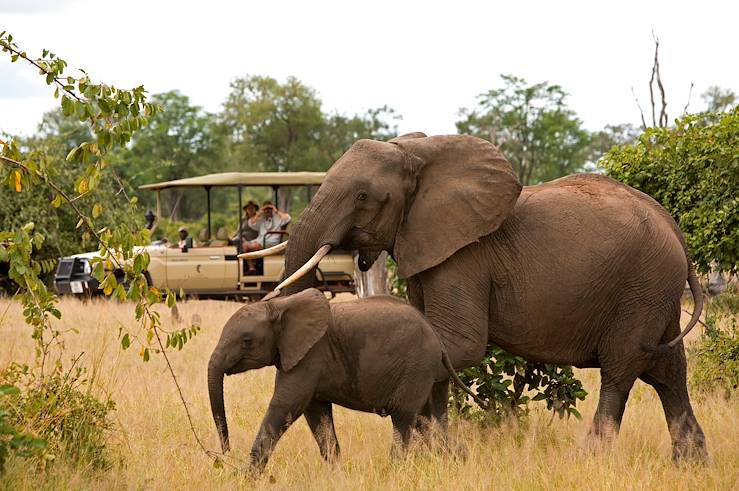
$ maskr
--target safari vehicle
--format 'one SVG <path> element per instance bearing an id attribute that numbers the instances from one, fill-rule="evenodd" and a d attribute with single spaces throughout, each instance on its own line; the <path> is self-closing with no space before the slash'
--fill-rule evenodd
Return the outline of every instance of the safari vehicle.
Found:
<path id="1" fill-rule="evenodd" d="M 246 260 L 239 258 L 241 244 L 239 240 L 232 240 L 221 230 L 213 240 L 211 222 L 211 193 L 214 188 L 236 188 L 239 202 L 233 204 L 233 223 L 241 227 L 243 218 L 241 210 L 244 203 L 244 187 L 270 187 L 274 192 L 274 203 L 278 202 L 278 190 L 284 186 L 306 187 L 309 201 L 313 187 L 321 184 L 325 172 L 275 172 L 254 173 L 228 172 L 144 185 L 139 189 L 157 192 L 156 216 L 150 211 L 146 215 L 153 232 L 162 219 L 161 191 L 177 188 L 198 188 L 207 194 L 207 227 L 193 242 L 193 247 L 177 247 L 177 241 L 171 242 L 165 238 L 142 248 L 150 254 L 150 263 L 145 275 L 151 285 L 205 298 L 260 298 L 274 289 L 282 278 L 284 271 L 284 254 L 281 252 L 256 259 L 256 271 L 250 273 Z M 60 258 L 54 281 L 55 290 L 61 294 L 91 295 L 98 292 L 98 283 L 91 275 L 90 259 L 99 253 L 93 252 Z M 321 260 L 316 271 L 318 288 L 333 295 L 342 292 L 354 293 L 354 262 L 351 253 L 335 250 Z M 281 233 L 281 242 L 287 241 L 289 230 Z M 123 271 L 116 271 L 119 280 L 123 280 Z"/>

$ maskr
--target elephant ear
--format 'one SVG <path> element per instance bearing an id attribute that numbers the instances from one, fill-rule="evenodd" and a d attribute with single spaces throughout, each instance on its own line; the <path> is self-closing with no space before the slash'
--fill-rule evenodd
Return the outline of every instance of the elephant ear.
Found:
<path id="1" fill-rule="evenodd" d="M 326 334 L 330 321 L 330 308 L 329 303 L 322 292 L 312 288 L 287 297 L 279 297 L 267 303 L 271 319 L 277 328 L 277 349 L 279 354 L 281 369 L 287 372 L 297 365 L 314 345 Z"/>
<path id="2" fill-rule="evenodd" d="M 521 186 L 513 169 L 496 146 L 480 138 L 461 135 L 401 138 L 392 142 L 408 154 L 416 157 L 413 172 L 416 177 L 416 187 L 396 236 L 394 251 L 401 277 L 407 278 L 441 263 L 463 247 L 495 231 L 510 214 L 521 191 Z"/>

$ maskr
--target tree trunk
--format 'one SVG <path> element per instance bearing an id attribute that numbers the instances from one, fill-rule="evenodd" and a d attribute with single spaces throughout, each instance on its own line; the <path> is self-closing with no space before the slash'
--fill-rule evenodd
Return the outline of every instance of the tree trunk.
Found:
<path id="1" fill-rule="evenodd" d="M 387 252 L 383 251 L 369 270 L 365 272 L 361 271 L 358 266 L 358 256 L 354 256 L 355 268 L 355 277 L 356 293 L 359 298 L 364 298 L 376 295 L 385 294 L 389 294 L 388 276 L 386 264 L 387 260 Z"/>

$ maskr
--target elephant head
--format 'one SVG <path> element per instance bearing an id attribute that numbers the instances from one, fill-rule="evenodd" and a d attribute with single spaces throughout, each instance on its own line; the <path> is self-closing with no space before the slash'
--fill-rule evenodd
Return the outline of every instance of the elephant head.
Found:
<path id="1" fill-rule="evenodd" d="M 309 289 L 293 296 L 280 298 L 243 307 L 230 318 L 224 327 L 219 341 L 210 358 L 208 369 L 208 387 L 212 413 L 224 453 L 229 450 L 228 430 L 223 395 L 223 377 L 270 365 L 277 365 L 280 370 L 288 372 L 293 369 L 326 332 L 330 321 L 330 307 L 324 295 L 316 289 Z"/>
<path id="2" fill-rule="evenodd" d="M 293 229 L 286 254 L 286 276 L 293 274 L 322 246 L 359 251 L 359 268 L 367 271 L 381 251 L 386 250 L 397 260 L 400 277 L 406 278 L 439 264 L 463 247 L 496 230 L 510 213 L 520 193 L 521 186 L 512 168 L 497 147 L 484 140 L 469 136 L 427 136 L 421 133 L 414 133 L 386 141 L 358 140 L 329 170 L 321 187 Z M 295 292 L 311 286 L 313 275 L 306 275 L 284 291 Z"/>

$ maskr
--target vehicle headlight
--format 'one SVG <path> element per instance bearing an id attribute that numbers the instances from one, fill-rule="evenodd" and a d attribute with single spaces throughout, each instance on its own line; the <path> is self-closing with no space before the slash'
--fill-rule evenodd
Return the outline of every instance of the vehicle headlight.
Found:
<path id="1" fill-rule="evenodd" d="M 81 259 L 83 270 L 83 274 L 91 274 L 92 270 L 90 263 L 88 260 L 83 259 L 82 261 Z"/>

